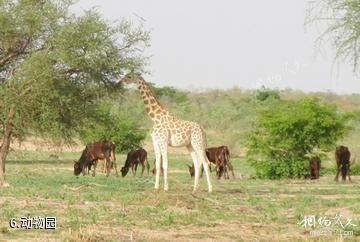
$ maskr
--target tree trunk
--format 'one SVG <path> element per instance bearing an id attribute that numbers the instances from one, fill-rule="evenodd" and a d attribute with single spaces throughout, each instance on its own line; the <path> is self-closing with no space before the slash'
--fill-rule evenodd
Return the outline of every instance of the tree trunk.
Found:
<path id="1" fill-rule="evenodd" d="M 15 105 L 12 105 L 8 114 L 4 131 L 0 148 L 0 186 L 4 186 L 6 185 L 5 178 L 5 161 L 9 150 L 12 132 L 13 130 L 13 119 L 15 115 L 16 110 Z"/>

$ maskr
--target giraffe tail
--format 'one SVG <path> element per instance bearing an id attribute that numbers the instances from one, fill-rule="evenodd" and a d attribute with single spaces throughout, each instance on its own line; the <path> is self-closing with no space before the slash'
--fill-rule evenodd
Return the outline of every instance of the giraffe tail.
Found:
<path id="1" fill-rule="evenodd" d="M 204 144 L 204 155 L 206 160 L 209 167 L 211 167 L 211 164 L 206 154 L 206 150 L 208 146 L 207 143 L 207 137 L 206 133 L 202 127 L 203 140 Z"/>

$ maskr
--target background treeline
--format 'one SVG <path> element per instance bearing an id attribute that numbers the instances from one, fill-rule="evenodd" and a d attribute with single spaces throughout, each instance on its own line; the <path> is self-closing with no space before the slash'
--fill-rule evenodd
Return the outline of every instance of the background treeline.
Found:
<path id="1" fill-rule="evenodd" d="M 349 122 L 351 129 L 339 143 L 346 144 L 356 150 L 360 150 L 359 143 L 360 125 L 360 119 L 356 118 L 360 110 L 360 94 L 344 95 L 337 95 L 332 93 L 322 92 L 306 93 L 299 91 L 289 90 L 270 90 L 265 88 L 255 91 L 244 90 L 237 88 L 226 90 L 210 90 L 193 92 L 181 90 L 170 87 L 155 87 L 155 91 L 162 104 L 169 110 L 180 118 L 191 120 L 201 123 L 205 127 L 208 137 L 208 146 L 214 146 L 224 144 L 229 146 L 233 155 L 240 156 L 245 155 L 247 138 L 253 127 L 258 111 L 264 108 L 276 108 L 279 101 L 294 101 L 304 99 L 316 99 L 320 103 L 334 106 L 338 112 L 352 114 L 353 118 Z M 122 95 L 110 98 L 113 105 L 113 111 L 120 113 L 126 117 L 132 117 L 133 121 L 142 128 L 147 130 L 151 128 L 152 124 L 145 111 L 142 100 L 136 89 L 130 89 L 125 91 Z"/>
<path id="2" fill-rule="evenodd" d="M 326 92 L 307 93 L 291 90 L 272 90 L 265 88 L 250 91 L 237 88 L 222 90 L 186 91 L 170 87 L 157 87 L 151 84 L 161 103 L 170 111 L 182 119 L 195 121 L 203 125 L 206 130 L 208 139 L 208 146 L 214 146 L 227 145 L 230 149 L 232 157 L 243 157 L 254 168 L 257 176 L 264 178 L 284 178 L 305 177 L 308 172 L 308 162 L 311 157 L 316 155 L 322 158 L 324 166 L 322 172 L 334 173 L 334 150 L 336 145 L 342 144 L 349 147 L 354 157 L 360 154 L 359 138 L 360 132 L 360 95 L 338 95 Z M 150 136 L 150 131 L 152 123 L 145 111 L 143 102 L 136 88 L 131 88 L 112 93 L 98 101 L 92 113 L 87 119 L 77 135 L 83 144 L 105 139 L 114 141 L 117 146 L 117 152 L 124 153 L 136 147 L 143 146 L 152 154 L 152 146 Z M 360 170 L 356 161 L 353 171 Z M 186 149 L 181 149 L 176 151 L 186 154 Z"/>

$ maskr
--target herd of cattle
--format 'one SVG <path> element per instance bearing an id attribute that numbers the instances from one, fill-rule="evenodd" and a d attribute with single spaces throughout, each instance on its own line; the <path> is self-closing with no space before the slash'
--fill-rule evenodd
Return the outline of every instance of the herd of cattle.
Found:
<path id="1" fill-rule="evenodd" d="M 103 165 L 102 170 L 109 176 L 112 169 L 115 169 L 116 177 L 118 174 L 115 153 L 115 144 L 110 141 L 102 141 L 86 145 L 79 160 L 74 162 L 74 175 L 78 176 L 80 173 L 87 174 L 92 170 L 95 177 L 96 167 L 99 160 L 102 161 Z M 205 150 L 207 157 L 210 162 L 210 172 L 211 170 L 211 163 L 215 165 L 216 175 L 218 179 L 222 178 L 229 179 L 229 170 L 232 174 L 232 177 L 235 178 L 234 169 L 230 161 L 230 153 L 227 146 L 216 147 L 208 148 Z M 128 152 L 125 163 L 121 170 L 122 177 L 126 176 L 130 168 L 135 176 L 138 165 L 142 166 L 141 176 L 142 176 L 146 168 L 149 175 L 150 166 L 147 157 L 147 152 L 142 148 L 141 148 Z M 340 145 L 341 146 L 336 147 L 335 154 L 337 169 L 335 180 L 338 181 L 339 175 L 341 171 L 342 180 L 346 180 L 346 176 L 351 182 L 350 173 L 350 158 L 351 154 L 348 147 Z M 321 166 L 321 161 L 319 157 L 315 157 L 310 160 L 309 168 L 310 174 L 310 179 L 318 179 Z M 194 165 L 188 166 L 190 175 L 194 176 Z M 151 172 L 155 174 L 155 168 L 153 168 Z"/>
<path id="2" fill-rule="evenodd" d="M 81 173 L 88 174 L 92 169 L 94 177 L 96 173 L 96 167 L 99 160 L 104 164 L 102 170 L 109 176 L 111 169 L 115 169 L 116 175 L 118 175 L 115 153 L 115 144 L 110 141 L 102 141 L 86 145 L 79 160 L 74 162 L 74 173 L 77 177 Z M 218 147 L 214 147 L 206 149 L 206 154 L 210 163 L 210 171 L 212 162 L 215 166 L 217 178 L 219 179 L 223 177 L 229 180 L 229 171 L 231 172 L 233 177 L 235 177 L 233 166 L 229 160 L 230 154 L 229 150 L 227 146 L 222 146 Z M 142 166 L 141 176 L 146 168 L 149 174 L 150 166 L 147 157 L 147 152 L 142 148 L 141 148 L 128 152 L 124 166 L 120 169 L 122 177 L 126 176 L 130 168 L 135 176 L 138 165 Z M 193 165 L 189 167 L 189 172 L 191 176 L 194 176 L 194 168 Z M 155 168 L 152 169 L 152 174 L 155 174 Z"/>

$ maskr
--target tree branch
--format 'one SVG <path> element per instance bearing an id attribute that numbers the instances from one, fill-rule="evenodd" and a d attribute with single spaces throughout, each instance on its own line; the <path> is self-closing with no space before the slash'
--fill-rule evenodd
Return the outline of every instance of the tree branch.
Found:
<path id="1" fill-rule="evenodd" d="M 11 52 L 6 56 L 4 58 L 0 59 L 0 66 L 2 66 L 9 62 L 9 61 L 15 57 L 21 56 L 20 55 L 25 53 L 26 48 L 27 48 L 31 41 L 31 37 L 28 37 L 23 44 L 18 50 L 15 50 Z"/>

